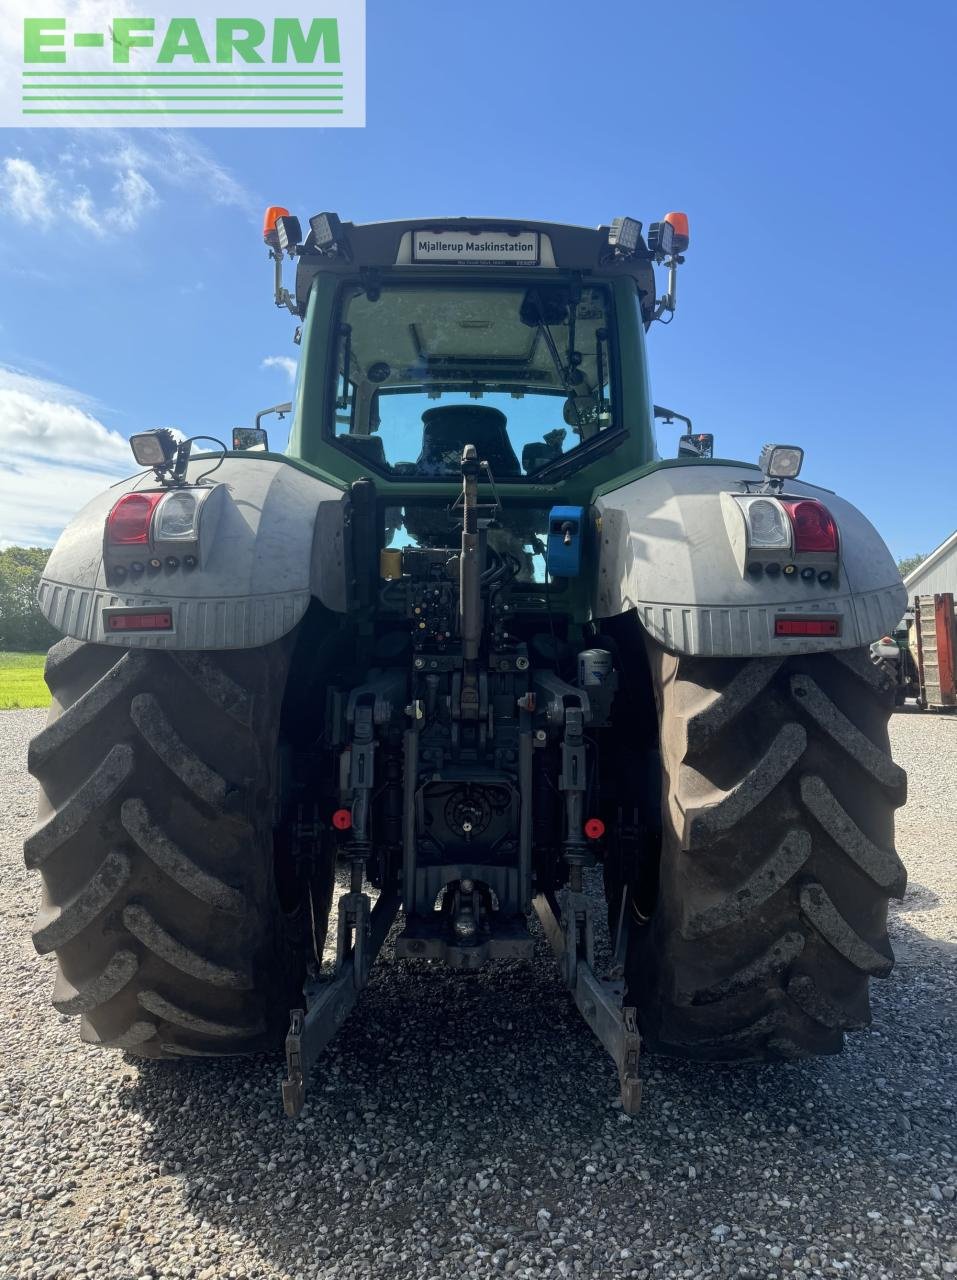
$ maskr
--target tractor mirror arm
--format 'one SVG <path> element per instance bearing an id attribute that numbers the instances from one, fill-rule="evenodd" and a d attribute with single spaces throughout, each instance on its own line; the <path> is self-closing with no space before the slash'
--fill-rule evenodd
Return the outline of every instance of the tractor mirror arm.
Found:
<path id="1" fill-rule="evenodd" d="M 291 412 L 292 408 L 291 402 L 276 405 L 258 412 L 255 419 L 255 427 L 259 429 L 263 418 L 271 414 L 276 413 L 281 420 L 286 414 Z"/>
<path id="2" fill-rule="evenodd" d="M 666 422 L 671 423 L 676 419 L 686 424 L 688 433 L 692 433 L 692 423 L 690 418 L 678 412 L 657 405 L 653 405 L 653 414 L 655 419 L 662 419 Z"/>

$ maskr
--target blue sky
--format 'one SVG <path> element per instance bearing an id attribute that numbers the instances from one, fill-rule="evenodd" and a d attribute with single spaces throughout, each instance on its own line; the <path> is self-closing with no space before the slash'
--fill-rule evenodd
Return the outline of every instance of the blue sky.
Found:
<path id="1" fill-rule="evenodd" d="M 368 0 L 368 126 L 364 129 L 0 131 L 0 427 L 8 465 L 0 484 L 0 541 L 51 541 L 75 507 L 127 464 L 121 436 L 159 424 L 222 435 L 288 395 L 293 322 L 274 308 L 260 229 L 263 206 L 281 202 L 303 217 L 329 207 L 357 222 L 421 214 L 502 214 L 597 225 L 623 213 L 651 222 L 670 209 L 688 210 L 693 234 L 673 327 L 653 326 L 649 339 L 655 397 L 716 434 L 720 454 L 754 459 L 766 439 L 800 443 L 807 449 L 805 479 L 837 489 L 872 517 L 897 555 L 930 550 L 957 526 L 957 452 L 948 440 L 957 427 L 957 280 L 953 68 L 957 7 L 931 0 L 916 18 L 890 3 L 703 3 L 607 6 L 486 0 L 481 6 Z"/>

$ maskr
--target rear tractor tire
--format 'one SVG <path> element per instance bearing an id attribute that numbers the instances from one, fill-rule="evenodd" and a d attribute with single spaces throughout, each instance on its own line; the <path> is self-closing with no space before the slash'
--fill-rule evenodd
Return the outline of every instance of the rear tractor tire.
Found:
<path id="1" fill-rule="evenodd" d="M 649 1050 L 698 1059 L 785 1059 L 840 1052 L 846 1032 L 869 1024 L 868 979 L 888 976 L 894 961 L 886 930 L 887 900 L 904 894 L 907 875 L 893 847 L 893 811 L 906 800 L 906 774 L 890 759 L 887 723 L 894 701 L 892 681 L 870 662 L 867 650 L 746 661 L 679 657 L 648 643 L 661 739 L 663 832 L 658 897 L 649 921 L 632 925 L 626 971 L 629 1003 L 636 1004 L 643 1038 Z"/>
<path id="2" fill-rule="evenodd" d="M 304 960 L 295 913 L 284 911 L 277 894 L 273 862 L 273 801 L 280 711 L 290 655 L 287 641 L 252 650 L 206 653 L 130 650 L 63 640 L 50 651 L 45 676 L 54 698 L 49 723 L 31 742 L 28 765 L 42 787 L 38 824 L 24 845 L 26 864 L 41 871 L 44 893 L 32 940 L 40 954 L 55 952 L 59 963 L 52 1004 L 62 1013 L 81 1016 L 81 1039 L 153 1058 L 240 1054 L 280 1044 L 291 1005 L 300 1002 Z"/>

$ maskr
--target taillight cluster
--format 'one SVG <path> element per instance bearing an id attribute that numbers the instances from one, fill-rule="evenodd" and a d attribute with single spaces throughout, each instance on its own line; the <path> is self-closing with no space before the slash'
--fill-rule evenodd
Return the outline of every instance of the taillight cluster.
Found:
<path id="1" fill-rule="evenodd" d="M 120 497 L 109 512 L 105 529 L 105 556 L 107 580 L 111 586 L 119 586 L 127 581 L 178 570 L 192 571 L 200 564 L 200 525 L 210 495 L 216 491 L 216 486 L 198 488 L 186 486 L 163 490 L 127 493 Z"/>
<path id="2" fill-rule="evenodd" d="M 198 523 L 203 502 L 209 490 L 175 489 L 163 492 L 134 492 L 122 496 L 111 510 L 107 519 L 106 536 L 108 544 L 119 546 L 145 545 L 151 542 L 194 541 L 198 538 Z"/>
<path id="3" fill-rule="evenodd" d="M 192 572 L 205 563 L 227 492 L 223 485 L 183 485 L 124 493 L 111 508 L 105 522 L 103 556 L 106 584 L 115 594 L 101 612 L 104 640 L 113 637 L 123 643 L 136 643 L 135 637 L 172 636 L 177 630 L 174 606 L 161 598 L 173 585 L 166 580 L 172 575 Z M 123 602 L 121 592 L 130 592 Z"/>
<path id="4" fill-rule="evenodd" d="M 746 543 L 742 567 L 749 576 L 798 577 L 807 582 L 816 581 L 822 585 L 834 584 L 837 576 L 839 547 L 839 531 L 835 520 L 824 504 L 814 498 L 786 498 L 771 494 L 735 495 L 735 501 L 743 513 L 746 532 Z"/>
<path id="5" fill-rule="evenodd" d="M 760 495 L 741 500 L 748 529 L 748 545 L 753 548 L 791 549 L 796 553 L 817 552 L 838 553 L 838 532 L 836 523 L 827 508 L 817 499 L 786 499 Z"/>

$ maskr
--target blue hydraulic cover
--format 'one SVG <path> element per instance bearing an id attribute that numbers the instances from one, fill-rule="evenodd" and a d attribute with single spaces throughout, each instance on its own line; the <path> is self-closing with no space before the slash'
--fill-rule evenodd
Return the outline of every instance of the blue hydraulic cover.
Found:
<path id="1" fill-rule="evenodd" d="M 585 508 L 580 506 L 555 506 L 550 510 L 546 551 L 546 563 L 549 575 L 553 577 L 577 577 L 581 571 L 581 566 Z"/>

